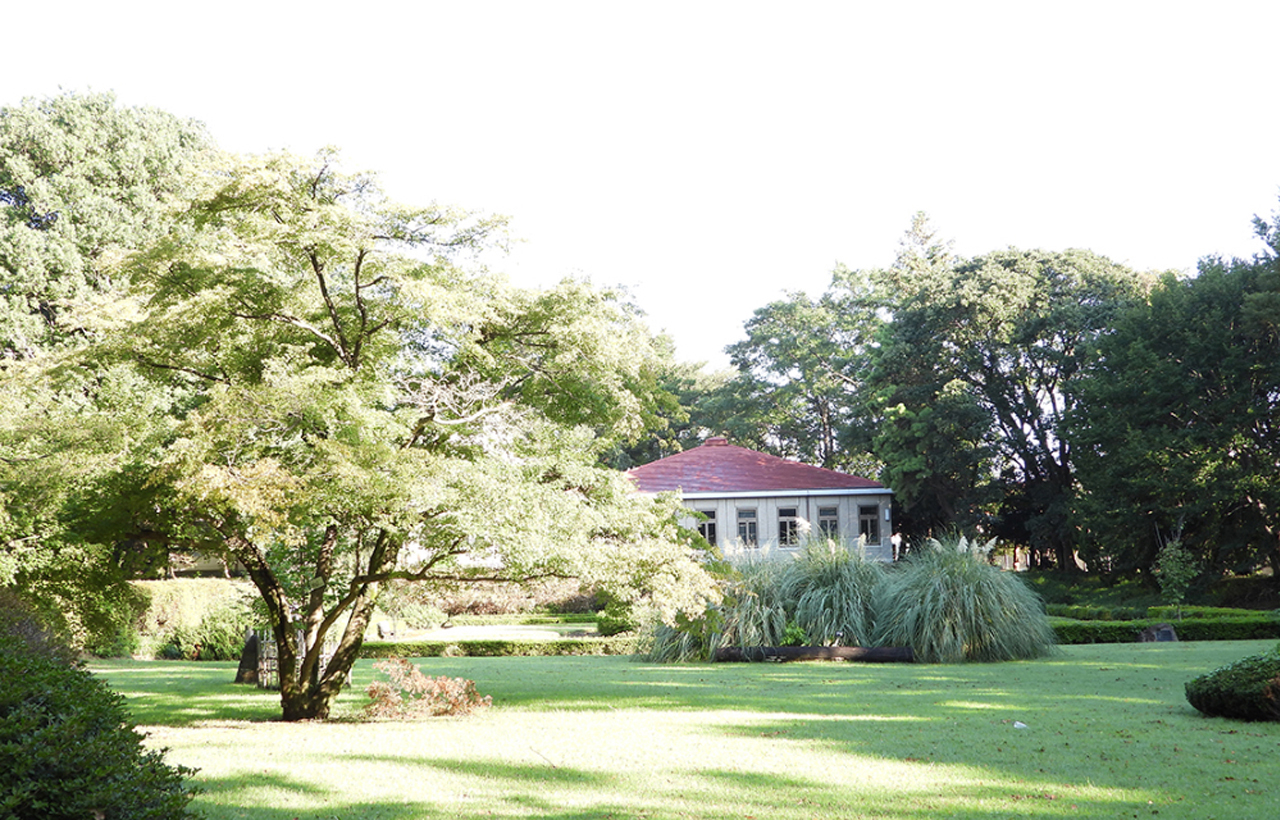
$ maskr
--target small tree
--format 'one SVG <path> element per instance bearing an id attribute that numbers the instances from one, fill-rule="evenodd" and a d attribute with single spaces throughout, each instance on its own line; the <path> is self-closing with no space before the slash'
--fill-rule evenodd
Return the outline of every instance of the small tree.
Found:
<path id="1" fill-rule="evenodd" d="M 1164 544 L 1158 555 L 1154 570 L 1156 577 L 1161 589 L 1162 599 L 1166 604 L 1177 607 L 1177 616 L 1180 621 L 1182 617 L 1182 605 L 1185 601 L 1186 593 L 1199 571 L 1199 563 L 1191 552 L 1183 546 L 1182 539 L 1176 537 Z"/>

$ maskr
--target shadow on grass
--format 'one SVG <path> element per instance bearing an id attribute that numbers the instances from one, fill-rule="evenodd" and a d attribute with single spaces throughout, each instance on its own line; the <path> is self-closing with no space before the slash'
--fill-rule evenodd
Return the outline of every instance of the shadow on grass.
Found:
<path id="1" fill-rule="evenodd" d="M 936 820 L 943 817 L 976 820 L 1018 817 L 1098 817 L 1131 816 L 1124 811 L 1142 806 L 1144 815 L 1154 815 L 1147 791 L 1092 790 L 1089 796 L 1063 791 L 1062 784 L 1023 781 L 996 776 L 981 783 L 961 783 L 944 771 L 922 769 L 909 785 L 893 784 L 869 788 L 840 781 L 855 773 L 829 773 L 811 778 L 717 768 L 701 769 L 673 782 L 634 792 L 590 772 L 521 765 L 460 764 L 443 759 L 418 762 L 466 777 L 480 778 L 491 787 L 460 786 L 449 794 L 421 795 L 412 779 L 406 780 L 402 794 L 385 800 L 328 801 L 320 808 L 262 804 L 254 795 L 317 791 L 288 777 L 254 776 L 207 782 L 199 808 L 208 820 L 284 820 L 302 817 L 377 820 L 434 820 L 438 818 L 527 818 L 531 816 L 553 820 L 680 817 L 725 820 L 755 817 L 777 820 L 807 820 L 814 817 L 875 818 L 882 820 Z"/>

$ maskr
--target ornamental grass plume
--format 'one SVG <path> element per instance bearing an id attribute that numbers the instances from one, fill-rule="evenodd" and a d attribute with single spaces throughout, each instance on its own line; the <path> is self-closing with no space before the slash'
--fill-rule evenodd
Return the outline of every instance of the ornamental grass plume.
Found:
<path id="1" fill-rule="evenodd" d="M 984 545 L 969 542 L 964 536 L 952 536 L 945 543 L 933 538 L 889 573 L 877 591 L 875 641 L 878 646 L 911 646 L 917 661 L 935 663 L 1029 659 L 1053 653 L 1056 640 L 1040 598 L 1015 575 L 990 564 L 986 557 L 995 544 L 994 538 Z"/>
<path id="2" fill-rule="evenodd" d="M 884 580 L 885 570 L 883 563 L 868 560 L 862 549 L 850 549 L 843 544 L 813 541 L 800 556 L 787 566 L 780 579 L 782 599 L 792 607 L 794 623 L 805 632 L 807 645 L 824 645 L 871 646 L 874 622 L 874 589 Z"/>

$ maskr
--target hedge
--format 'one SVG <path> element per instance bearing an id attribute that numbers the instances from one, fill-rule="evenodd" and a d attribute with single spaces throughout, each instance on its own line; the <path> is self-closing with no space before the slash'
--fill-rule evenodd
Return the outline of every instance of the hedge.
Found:
<path id="1" fill-rule="evenodd" d="M 1189 703 L 1204 714 L 1246 720 L 1280 720 L 1280 703 L 1277 699 L 1277 691 L 1280 687 L 1280 657 L 1275 652 L 1246 658 L 1189 681 L 1185 686 L 1186 696 Z"/>
<path id="2" fill-rule="evenodd" d="M 455 656 L 478 657 L 584 655 L 631 655 L 642 651 L 641 640 L 632 634 L 604 638 L 570 638 L 551 640 L 525 640 L 513 639 L 445 641 L 437 640 L 403 641 L 398 642 L 368 641 L 361 646 L 360 658 L 379 659 L 393 657 L 428 657 Z"/>
<path id="3" fill-rule="evenodd" d="M 1171 623 L 1181 641 L 1250 640 L 1280 638 L 1280 620 L 1269 613 L 1243 617 L 1239 616 L 1215 618 L 1185 618 L 1180 621 L 1168 619 L 1147 619 L 1127 621 L 1088 621 L 1054 622 L 1053 628 L 1060 644 L 1119 643 L 1138 641 L 1143 629 L 1162 623 Z"/>

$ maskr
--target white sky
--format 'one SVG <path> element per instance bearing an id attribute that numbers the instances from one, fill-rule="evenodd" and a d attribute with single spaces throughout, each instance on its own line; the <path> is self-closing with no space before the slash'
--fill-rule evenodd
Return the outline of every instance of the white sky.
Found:
<path id="1" fill-rule="evenodd" d="M 0 11 L 4 37 L 0 106 L 66 90 L 114 91 L 124 104 L 153 106 L 205 122 L 220 145 L 238 151 L 342 149 L 349 168 L 377 170 L 387 191 L 407 202 L 437 201 L 509 215 L 521 245 L 491 265 L 522 285 L 549 285 L 567 275 L 626 286 L 657 329 L 672 334 L 679 359 L 724 365 L 723 347 L 739 339 L 751 312 L 791 290 L 822 292 L 837 261 L 855 269 L 887 265 L 915 211 L 923 210 L 963 256 L 1004 247 L 1088 248 L 1139 269 L 1192 269 L 1203 255 L 1248 256 L 1260 250 L 1250 220 L 1274 214 L 1280 199 L 1280 109 L 1275 100 L 1280 1 L 1128 2 L 667 2 L 217 0 L 213 2 L 67 0 L 45 5 L 14 0 Z"/>

